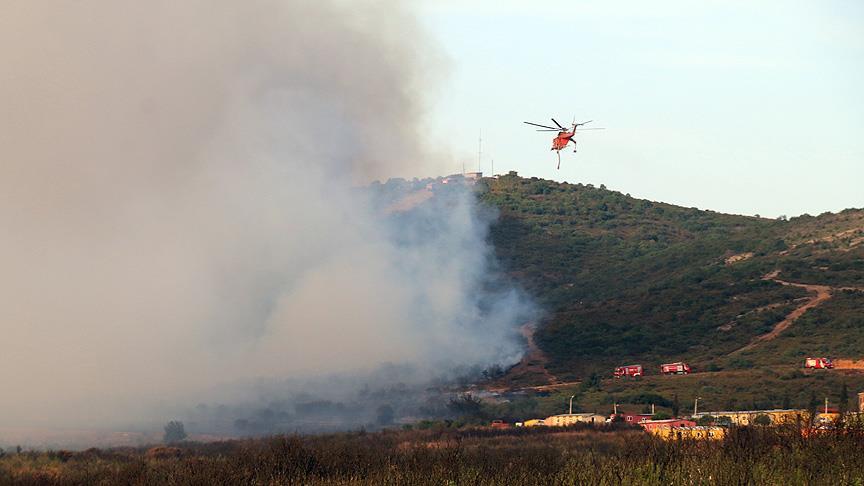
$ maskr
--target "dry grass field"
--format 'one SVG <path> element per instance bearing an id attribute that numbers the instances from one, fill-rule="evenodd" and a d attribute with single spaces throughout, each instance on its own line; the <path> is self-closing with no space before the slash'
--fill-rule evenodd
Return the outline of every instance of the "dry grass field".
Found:
<path id="1" fill-rule="evenodd" d="M 369 433 L 360 432 L 317 436 L 276 436 L 267 438 L 153 448 L 7 453 L 0 459 L 0 484 L 29 485 L 167 484 L 174 485 L 265 484 L 269 485 L 306 484 L 338 485 L 361 484 L 459 485 L 624 484 L 778 484 L 789 485 L 828 484 L 864 484 L 864 434 L 860 429 L 806 436 L 795 430 L 759 428 L 733 430 L 723 442 L 664 442 L 636 429 L 616 428 L 523 429 L 493 430 L 480 428 L 450 429 L 444 427 L 425 430 L 404 430 Z"/>

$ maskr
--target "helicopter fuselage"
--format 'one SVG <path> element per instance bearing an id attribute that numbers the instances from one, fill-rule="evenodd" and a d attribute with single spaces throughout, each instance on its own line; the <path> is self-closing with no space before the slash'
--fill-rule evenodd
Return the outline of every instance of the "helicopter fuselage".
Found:
<path id="1" fill-rule="evenodd" d="M 571 139 L 575 135 L 575 131 L 561 131 L 558 135 L 552 142 L 551 150 L 557 150 L 559 151 L 563 149 L 567 146 L 570 141 L 576 142 Z"/>

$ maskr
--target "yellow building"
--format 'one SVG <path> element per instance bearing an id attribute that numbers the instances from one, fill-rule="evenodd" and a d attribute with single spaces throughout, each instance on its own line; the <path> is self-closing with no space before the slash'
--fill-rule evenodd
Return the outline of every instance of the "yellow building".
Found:
<path id="1" fill-rule="evenodd" d="M 798 409 L 775 409 L 773 410 L 733 411 L 704 412 L 696 415 L 693 419 L 696 419 L 707 416 L 718 418 L 726 417 L 730 420 L 731 424 L 740 426 L 755 425 L 757 417 L 766 416 L 770 422 L 770 425 L 786 425 L 804 423 L 808 422 L 809 414 L 808 410 Z"/>
<path id="2" fill-rule="evenodd" d="M 809 424 L 810 412 L 803 409 L 778 409 L 774 410 L 732 411 L 705 412 L 697 414 L 696 419 L 706 416 L 722 419 L 723 417 L 728 418 L 731 424 L 739 426 L 759 425 L 760 420 L 765 425 L 805 425 Z M 828 411 L 817 411 L 814 421 L 815 424 L 827 425 L 836 422 L 840 417 L 840 413 L 829 408 Z M 763 419 L 757 420 L 760 416 L 764 416 L 768 418 L 767 424 Z"/>
<path id="3" fill-rule="evenodd" d="M 830 412 L 818 412 L 814 421 L 817 424 L 825 425 L 832 424 L 836 422 L 840 419 L 841 415 L 839 412 L 828 411 Z"/>
<path id="4" fill-rule="evenodd" d="M 543 421 L 546 426 L 567 426 L 582 423 L 601 424 L 605 423 L 606 417 L 604 416 L 592 413 L 576 413 L 572 414 L 561 414 L 548 417 Z"/>
<path id="5" fill-rule="evenodd" d="M 848 412 L 844 418 L 845 422 L 849 425 L 864 426 L 864 412 Z"/>
<path id="6" fill-rule="evenodd" d="M 724 438 L 726 434 L 726 429 L 718 426 L 691 426 L 689 427 L 660 427 L 649 430 L 652 435 L 659 437 L 665 440 L 720 440 Z"/>
<path id="7" fill-rule="evenodd" d="M 527 427 L 543 426 L 545 423 L 543 419 L 531 419 L 525 421 L 522 426 Z"/>

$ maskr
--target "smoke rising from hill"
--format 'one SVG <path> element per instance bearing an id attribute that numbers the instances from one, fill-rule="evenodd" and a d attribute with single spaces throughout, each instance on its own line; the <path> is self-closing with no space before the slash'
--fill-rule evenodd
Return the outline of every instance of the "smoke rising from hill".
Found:
<path id="1" fill-rule="evenodd" d="M 252 398 L 230 395 L 247 384 L 316 375 L 372 372 L 384 363 L 410 366 L 426 378 L 453 367 L 513 362 L 520 350 L 510 335 L 527 308 L 513 291 L 484 292 L 490 256 L 484 242 L 487 220 L 464 190 L 405 214 L 386 216 L 356 184 L 380 177 L 435 171 L 434 158 L 424 156 L 417 126 L 423 114 L 422 94 L 431 76 L 429 48 L 413 19 L 393 1 L 360 6 L 345 2 L 156 0 L 148 2 L 92 0 L 84 2 L 5 2 L 0 9 L 0 227 L 0 332 L 4 338 L 0 379 L 5 393 L 0 423 L 64 425 L 159 420 L 165 410 L 202 401 L 227 402 Z"/>

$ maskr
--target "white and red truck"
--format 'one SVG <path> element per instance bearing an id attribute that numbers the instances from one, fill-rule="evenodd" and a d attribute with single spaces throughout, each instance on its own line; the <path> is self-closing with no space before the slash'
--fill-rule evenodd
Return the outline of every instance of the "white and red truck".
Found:
<path id="1" fill-rule="evenodd" d="M 834 365 L 831 359 L 823 357 L 806 357 L 805 360 L 804 367 L 810 369 L 833 369 Z"/>
<path id="2" fill-rule="evenodd" d="M 643 374 L 643 369 L 641 365 L 625 365 L 627 366 L 616 367 L 613 373 L 616 378 L 620 378 L 625 376 L 634 377 L 641 377 Z"/>
<path id="3" fill-rule="evenodd" d="M 691 373 L 691 367 L 687 364 L 683 362 L 677 362 L 673 363 L 661 364 L 661 373 L 665 375 L 678 374 L 687 374 Z"/>

